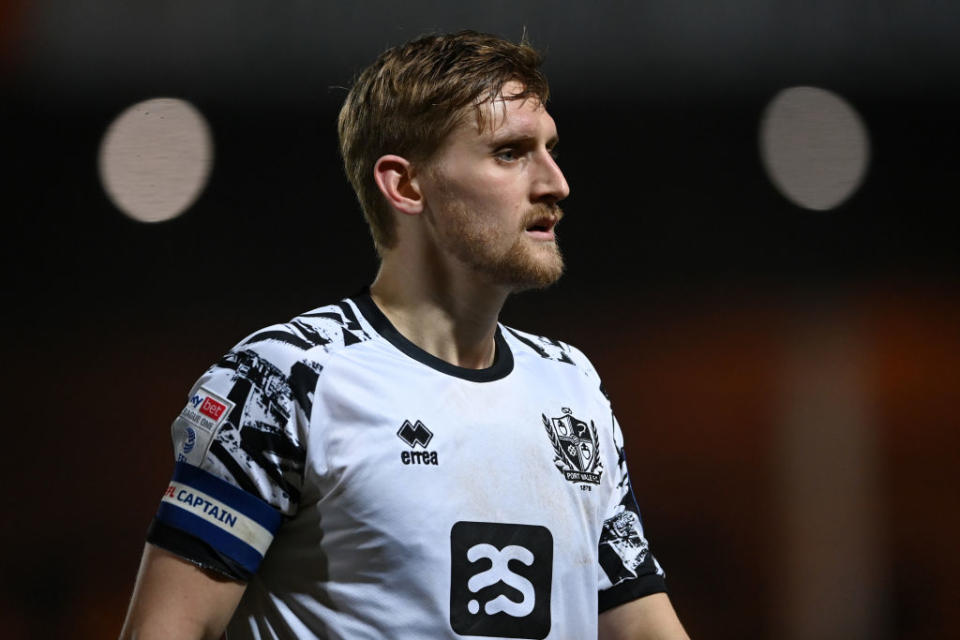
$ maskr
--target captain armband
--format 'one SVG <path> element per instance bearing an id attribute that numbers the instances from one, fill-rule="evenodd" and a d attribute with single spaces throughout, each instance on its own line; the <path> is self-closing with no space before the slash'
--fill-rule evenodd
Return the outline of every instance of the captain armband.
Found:
<path id="1" fill-rule="evenodd" d="M 282 521 L 282 515 L 266 502 L 199 468 L 183 462 L 177 462 L 173 477 L 161 500 L 156 519 L 161 523 L 184 532 L 204 542 L 218 552 L 252 574 L 257 570 Z"/>

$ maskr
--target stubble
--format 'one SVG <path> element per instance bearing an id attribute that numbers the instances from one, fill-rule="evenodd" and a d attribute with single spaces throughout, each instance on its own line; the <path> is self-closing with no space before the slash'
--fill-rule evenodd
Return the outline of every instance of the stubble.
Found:
<path id="1" fill-rule="evenodd" d="M 526 212 L 518 229 L 501 229 L 487 221 L 477 220 L 462 202 L 452 199 L 445 203 L 443 210 L 444 221 L 437 225 L 443 244 L 456 258 L 493 283 L 510 287 L 514 292 L 544 288 L 556 282 L 564 272 L 564 259 L 556 241 L 535 240 L 525 235 L 525 230 L 537 220 L 545 216 L 552 216 L 558 219 L 564 215 L 557 205 L 535 204 Z M 505 250 L 501 248 L 503 234 L 511 234 L 516 238 Z"/>

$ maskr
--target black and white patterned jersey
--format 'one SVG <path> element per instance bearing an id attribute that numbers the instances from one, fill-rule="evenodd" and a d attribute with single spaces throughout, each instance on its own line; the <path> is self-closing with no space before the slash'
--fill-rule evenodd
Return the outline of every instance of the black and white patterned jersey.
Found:
<path id="1" fill-rule="evenodd" d="M 403 337 L 365 293 L 260 331 L 241 342 L 197 380 L 172 428 L 176 459 L 175 470 L 147 539 L 199 565 L 249 583 L 228 629 L 228 638 L 424 639 L 461 637 L 555 639 L 596 638 L 599 611 L 665 589 L 663 572 L 649 550 L 627 471 L 621 432 L 594 368 L 582 353 L 568 344 L 497 326 L 495 364 L 484 370 L 462 369 L 428 354 Z"/>

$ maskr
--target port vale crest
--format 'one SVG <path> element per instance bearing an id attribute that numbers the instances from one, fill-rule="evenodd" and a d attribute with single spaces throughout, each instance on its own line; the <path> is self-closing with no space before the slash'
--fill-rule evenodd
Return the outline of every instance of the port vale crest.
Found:
<path id="1" fill-rule="evenodd" d="M 555 453 L 554 464 L 569 482 L 599 484 L 603 466 L 600 460 L 599 443 L 596 426 L 592 420 L 589 425 L 573 416 L 569 408 L 563 407 L 563 416 L 548 419 L 544 413 L 542 419 Z"/>

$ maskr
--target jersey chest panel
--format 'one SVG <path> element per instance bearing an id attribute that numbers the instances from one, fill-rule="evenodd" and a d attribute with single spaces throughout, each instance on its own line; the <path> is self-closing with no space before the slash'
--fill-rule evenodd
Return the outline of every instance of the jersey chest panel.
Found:
<path id="1" fill-rule="evenodd" d="M 421 609 L 409 622 L 412 633 L 420 620 L 446 620 L 450 610 L 452 547 L 458 523 L 477 523 L 481 526 L 517 525 L 521 531 L 544 528 L 551 538 L 551 601 L 565 603 L 566 612 L 552 615 L 595 618 L 597 549 L 602 523 L 600 512 L 613 490 L 605 475 L 616 459 L 608 427 L 610 413 L 574 366 L 519 362 L 513 373 L 499 381 L 476 383 L 449 376 L 391 354 L 354 350 L 354 356 L 327 363 L 315 396 L 309 444 L 304 505 L 289 530 L 293 535 L 314 536 L 318 547 L 318 577 L 330 590 L 325 597 L 353 600 L 371 582 L 402 592 Z M 594 448 L 592 467 L 587 454 L 563 456 L 562 437 L 584 449 Z M 396 633 L 400 620 L 393 619 L 389 631 Z M 573 434 L 574 421 L 585 430 Z M 586 473 L 571 480 L 570 471 Z"/>

